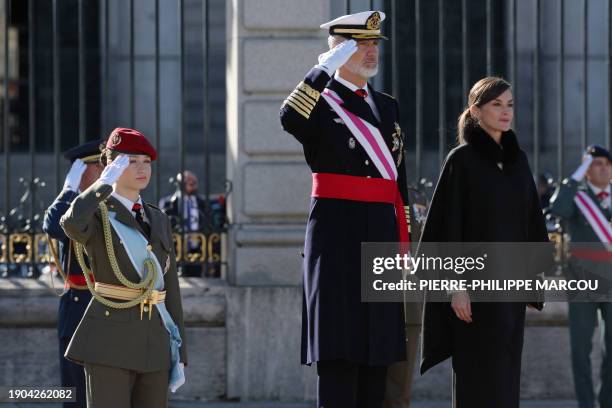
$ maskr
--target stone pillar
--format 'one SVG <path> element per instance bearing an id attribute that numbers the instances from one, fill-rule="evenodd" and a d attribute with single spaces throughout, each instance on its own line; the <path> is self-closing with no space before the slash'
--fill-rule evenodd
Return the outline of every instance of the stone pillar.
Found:
<path id="1" fill-rule="evenodd" d="M 230 268 L 229 280 L 232 287 L 228 292 L 227 343 L 228 373 L 227 394 L 229 398 L 299 400 L 315 398 L 316 387 L 314 368 L 302 367 L 300 363 L 302 288 L 301 257 L 311 184 L 309 170 L 305 164 L 301 147 L 293 137 L 282 130 L 279 120 L 279 109 L 283 100 L 316 62 L 318 54 L 327 50 L 326 35 L 317 26 L 331 18 L 330 0 L 315 0 L 306 2 L 299 0 L 233 0 L 227 2 L 227 177 L 234 183 L 228 211 L 234 226 L 228 239 Z"/>

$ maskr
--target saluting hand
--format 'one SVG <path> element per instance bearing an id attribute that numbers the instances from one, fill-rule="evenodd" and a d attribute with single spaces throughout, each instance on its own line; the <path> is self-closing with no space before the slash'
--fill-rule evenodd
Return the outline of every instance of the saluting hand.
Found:
<path id="1" fill-rule="evenodd" d="M 118 157 L 108 164 L 107 164 L 102 173 L 99 179 L 100 183 L 111 185 L 115 183 L 120 177 L 124 171 L 130 164 L 130 160 L 129 156 L 123 155 L 119 155 Z"/>
<path id="2" fill-rule="evenodd" d="M 471 323 L 472 321 L 471 303 L 469 294 L 465 291 L 461 291 L 456 293 L 452 295 L 452 300 L 451 305 L 457 317 L 461 320 L 467 323 Z"/>
<path id="3" fill-rule="evenodd" d="M 325 71 L 331 77 L 335 71 L 345 64 L 358 49 L 356 41 L 352 39 L 350 39 L 339 44 L 327 52 L 320 54 L 318 57 L 319 64 L 317 66 Z"/>
<path id="4" fill-rule="evenodd" d="M 589 154 L 586 154 L 583 158 L 583 159 L 582 163 L 572 175 L 571 177 L 575 180 L 579 182 L 580 181 L 584 178 L 590 166 L 593 161 L 593 156 Z"/>
<path id="5" fill-rule="evenodd" d="M 79 188 L 82 176 L 87 168 L 87 164 L 80 159 L 76 159 L 73 163 L 65 179 L 63 188 L 76 192 Z"/>

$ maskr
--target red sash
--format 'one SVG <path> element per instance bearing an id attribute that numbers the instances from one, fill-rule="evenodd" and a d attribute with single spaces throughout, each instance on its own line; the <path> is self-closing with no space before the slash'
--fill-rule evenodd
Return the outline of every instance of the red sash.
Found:
<path id="1" fill-rule="evenodd" d="M 410 242 L 408 231 L 408 226 L 406 221 L 403 202 L 396 181 L 380 178 L 371 178 L 338 174 L 324 173 L 313 173 L 312 197 L 321 198 L 328 198 L 367 202 L 377 202 L 393 204 L 395 209 L 399 242 L 406 243 Z"/>
<path id="2" fill-rule="evenodd" d="M 571 254 L 576 258 L 586 259 L 592 261 L 601 262 L 612 261 L 612 252 L 604 250 L 588 249 L 572 249 Z"/>
<path id="3" fill-rule="evenodd" d="M 65 284 L 65 289 L 69 289 L 68 288 L 73 286 L 74 285 L 79 287 L 83 287 L 86 286 L 86 282 L 85 277 L 83 274 L 69 274 L 67 277 Z M 89 275 L 93 283 L 94 279 L 93 275 Z"/>

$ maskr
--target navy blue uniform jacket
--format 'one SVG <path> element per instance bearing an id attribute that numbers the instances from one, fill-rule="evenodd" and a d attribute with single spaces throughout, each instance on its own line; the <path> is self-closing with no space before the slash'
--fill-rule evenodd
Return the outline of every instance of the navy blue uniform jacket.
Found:
<path id="1" fill-rule="evenodd" d="M 371 365 L 385 365 L 406 359 L 403 307 L 402 303 L 361 303 L 360 272 L 360 251 L 362 242 L 397 242 L 398 238 L 394 205 L 390 204 L 323 198 L 311 198 L 310 211 L 306 231 L 303 267 L 304 298 L 303 305 L 301 363 L 306 364 L 326 360 L 343 360 Z M 380 123 L 375 117 L 366 101 L 319 69 L 314 67 L 281 106 L 280 117 L 283 128 L 290 133 L 302 144 L 306 161 L 313 173 L 331 173 L 364 177 L 383 178 L 366 152 L 320 94 L 327 87 L 336 92 L 344 102 L 344 108 L 379 128 L 398 169 L 398 184 L 405 206 L 408 202 L 402 135 L 399 125 L 398 104 L 393 98 L 370 88 L 380 116 Z"/>
<path id="2" fill-rule="evenodd" d="M 71 202 L 77 197 L 78 193 L 67 189 L 62 191 L 47 210 L 45 214 L 43 225 L 43 231 L 51 237 L 59 242 L 59 253 L 60 261 L 65 274 L 82 275 L 82 271 L 77 261 L 69 240 L 59 223 L 60 219 L 70 206 Z M 87 289 L 83 290 L 69 289 L 63 293 L 60 300 L 58 320 L 58 334 L 59 338 L 71 338 L 83 316 L 85 310 L 91 298 L 91 294 Z"/>

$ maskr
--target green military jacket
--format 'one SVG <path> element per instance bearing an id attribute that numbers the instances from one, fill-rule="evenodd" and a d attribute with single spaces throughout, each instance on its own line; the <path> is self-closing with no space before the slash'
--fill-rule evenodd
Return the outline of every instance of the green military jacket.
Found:
<path id="1" fill-rule="evenodd" d="M 600 207 L 598 198 L 586 184 L 578 182 L 571 178 L 567 178 L 560 184 L 551 199 L 550 212 L 562 218 L 562 224 L 566 232 L 570 235 L 572 246 L 578 246 L 582 243 L 599 243 L 600 241 L 595 232 L 575 203 L 574 198 L 579 190 L 586 192 L 608 220 L 612 222 L 612 211 Z M 595 261 L 574 257 L 570 257 L 568 274 L 570 278 L 583 279 L 598 278 L 602 292 L 612 293 L 612 275 L 609 270 L 611 262 Z M 589 248 L 594 249 L 599 248 L 599 245 L 590 245 Z M 601 250 L 605 250 L 602 244 Z"/>
<path id="2" fill-rule="evenodd" d="M 75 362 L 98 364 L 144 372 L 150 372 L 170 369 L 170 353 L 169 336 L 158 313 L 153 311 L 150 321 L 146 312 L 141 319 L 139 306 L 126 309 L 116 309 L 105 306 L 92 298 L 79 325 L 74 334 L 66 352 L 66 357 Z M 96 281 L 116 285 L 121 285 L 113 273 L 105 245 L 101 215 L 98 205 L 102 200 L 106 202 L 109 212 L 115 212 L 117 220 L 133 228 L 142 230 L 132 214 L 121 202 L 111 196 L 112 186 L 96 182 L 76 198 L 60 222 L 68 237 L 84 245 Z M 181 301 L 171 228 L 169 218 L 155 206 L 144 204 L 144 209 L 151 228 L 150 243 L 153 252 L 164 270 L 165 302 L 168 312 L 179 329 L 182 340 L 180 351 L 180 361 L 187 364 L 186 342 Z M 112 230 L 112 239 L 118 264 L 125 277 L 135 283 L 141 280 L 114 230 Z"/>
<path id="3" fill-rule="evenodd" d="M 577 206 L 574 201 L 577 191 L 582 191 L 586 192 L 598 206 L 604 215 L 608 220 L 612 220 L 612 213 L 607 209 L 602 208 L 599 204 L 599 200 L 588 186 L 569 178 L 562 181 L 562 184 L 558 187 L 551 199 L 550 211 L 554 214 L 562 218 L 565 229 L 570 235 L 573 242 L 581 243 L 594 242 L 600 242 L 600 241 L 590 225 Z"/>

